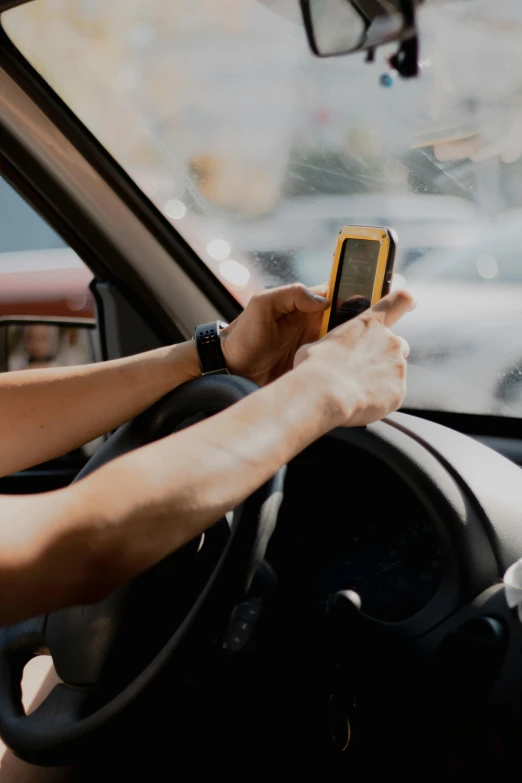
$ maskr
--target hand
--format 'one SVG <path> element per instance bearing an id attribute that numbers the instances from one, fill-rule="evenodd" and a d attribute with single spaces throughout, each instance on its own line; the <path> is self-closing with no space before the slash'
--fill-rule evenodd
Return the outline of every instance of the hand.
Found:
<path id="1" fill-rule="evenodd" d="M 467 158 L 473 162 L 480 163 L 491 158 L 498 156 L 502 162 L 507 164 L 512 163 L 519 159 L 522 154 L 522 112 L 519 112 L 513 119 L 504 124 L 499 121 L 499 127 L 491 134 L 482 135 L 477 133 L 465 138 L 439 142 L 434 145 L 434 154 L 437 159 L 442 162 L 459 160 Z"/>
<path id="2" fill-rule="evenodd" d="M 299 283 L 261 292 L 253 296 L 242 314 L 221 332 L 223 352 L 230 372 L 253 380 L 260 386 L 264 386 L 292 368 L 296 352 L 302 345 L 313 342 L 318 339 L 323 312 L 329 305 L 329 301 L 322 295 L 327 286 L 309 289 Z"/>
<path id="3" fill-rule="evenodd" d="M 378 420 L 400 407 L 406 393 L 406 364 L 409 348 L 405 340 L 393 334 L 389 328 L 416 305 L 407 291 L 397 291 L 388 295 L 370 309 L 348 322 L 336 328 L 314 344 L 301 346 L 295 357 L 295 366 L 310 370 L 313 383 L 323 384 L 327 397 L 337 412 L 338 425 L 346 426 L 362 426 Z"/>

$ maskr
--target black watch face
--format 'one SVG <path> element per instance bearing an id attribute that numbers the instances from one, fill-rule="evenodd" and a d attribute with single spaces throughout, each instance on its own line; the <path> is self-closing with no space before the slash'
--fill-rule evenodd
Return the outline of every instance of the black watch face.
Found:
<path id="1" fill-rule="evenodd" d="M 213 322 L 202 326 L 198 326 L 196 330 L 196 342 L 202 374 L 207 374 L 228 373 L 219 335 L 220 327 L 220 322 Z"/>

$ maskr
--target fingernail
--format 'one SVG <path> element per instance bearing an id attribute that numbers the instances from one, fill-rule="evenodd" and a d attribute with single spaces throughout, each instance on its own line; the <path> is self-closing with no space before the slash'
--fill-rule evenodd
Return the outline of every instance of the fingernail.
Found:
<path id="1" fill-rule="evenodd" d="M 317 294 L 311 294 L 313 300 L 319 303 L 324 304 L 329 304 L 329 300 L 327 298 Z"/>

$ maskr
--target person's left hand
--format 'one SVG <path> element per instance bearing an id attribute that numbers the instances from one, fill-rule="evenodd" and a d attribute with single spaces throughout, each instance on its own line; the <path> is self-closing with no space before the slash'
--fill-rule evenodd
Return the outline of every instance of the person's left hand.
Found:
<path id="1" fill-rule="evenodd" d="M 275 289 L 265 290 L 254 295 L 241 315 L 221 332 L 222 349 L 230 372 L 251 379 L 261 387 L 274 380 L 292 368 L 296 351 L 303 345 L 318 340 L 323 311 L 329 306 L 329 301 L 324 296 L 326 285 L 310 289 L 300 284 L 294 284 Z"/>

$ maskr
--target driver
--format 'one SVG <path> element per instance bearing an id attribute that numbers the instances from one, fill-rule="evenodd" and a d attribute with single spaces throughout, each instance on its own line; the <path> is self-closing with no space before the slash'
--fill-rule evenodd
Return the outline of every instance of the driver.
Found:
<path id="1" fill-rule="evenodd" d="M 115 459 L 71 486 L 42 494 L 0 497 L 0 594 L 0 624 L 5 625 L 63 607 L 98 601 L 119 584 L 127 581 L 193 539 L 238 504 L 306 446 L 336 426 L 362 426 L 377 420 L 399 407 L 404 399 L 408 345 L 389 329 L 415 305 L 409 293 L 396 290 L 367 311 L 318 340 L 321 318 L 329 303 L 322 293 L 296 284 L 256 294 L 239 317 L 221 332 L 222 349 L 230 372 L 253 380 L 262 388 L 226 410 L 166 438 Z M 0 475 L 7 475 L 54 458 L 121 426 L 179 385 L 201 375 L 194 340 L 125 358 L 86 366 L 11 372 L 0 377 L 0 428 L 4 442 L 0 462 Z M 36 780 L 45 780 L 50 771 L 33 769 Z M 5 757 L 26 770 L 14 779 L 23 780 L 29 766 Z"/>

